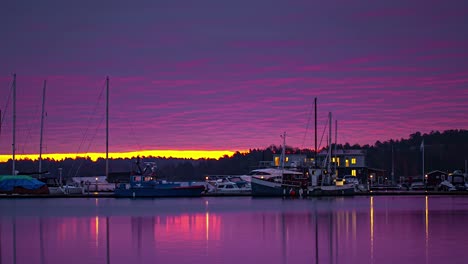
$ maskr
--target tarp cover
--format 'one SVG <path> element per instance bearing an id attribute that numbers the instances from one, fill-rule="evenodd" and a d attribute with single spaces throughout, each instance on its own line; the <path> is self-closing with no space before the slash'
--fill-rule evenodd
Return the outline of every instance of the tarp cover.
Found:
<path id="1" fill-rule="evenodd" d="M 20 187 L 31 190 L 35 190 L 40 188 L 46 184 L 36 179 L 29 176 L 19 175 L 14 176 L 8 175 L 5 176 L 0 176 L 0 191 L 12 191 L 16 187 Z"/>

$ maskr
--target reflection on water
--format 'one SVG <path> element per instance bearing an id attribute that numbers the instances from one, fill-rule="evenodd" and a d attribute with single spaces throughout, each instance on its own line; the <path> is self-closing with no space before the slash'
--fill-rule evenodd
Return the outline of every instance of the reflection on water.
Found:
<path id="1" fill-rule="evenodd" d="M 431 197 L 425 196 L 397 197 L 386 196 L 380 197 L 323 198 L 298 200 L 235 198 L 165 199 L 130 200 L 120 199 L 58 199 L 0 200 L 0 263 L 187 263 L 396 263 L 466 263 L 459 253 L 464 252 L 464 242 L 468 232 L 464 224 L 468 219 L 468 202 L 465 197 Z"/>

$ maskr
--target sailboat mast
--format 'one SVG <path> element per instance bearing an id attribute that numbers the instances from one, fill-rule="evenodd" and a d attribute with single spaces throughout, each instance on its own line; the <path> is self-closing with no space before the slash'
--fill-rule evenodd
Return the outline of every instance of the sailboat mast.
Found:
<path id="1" fill-rule="evenodd" d="M 109 165 L 108 156 L 109 148 L 108 150 L 109 144 L 109 139 L 108 141 L 109 135 L 109 77 L 107 77 L 106 80 L 106 162 L 105 173 L 106 179 L 107 179 L 109 172 Z"/>
<path id="2" fill-rule="evenodd" d="M 285 152 L 286 136 L 286 132 L 284 132 L 282 136 L 283 140 L 282 149 L 281 166 L 282 169 L 284 169 L 285 157 Z"/>
<path id="3" fill-rule="evenodd" d="M 14 74 L 13 77 L 13 111 L 13 125 L 12 151 L 12 175 L 16 175 L 15 160 L 15 154 L 16 130 L 16 74 Z"/>
<path id="4" fill-rule="evenodd" d="M 392 184 L 395 184 L 394 173 L 394 147 L 392 142 L 392 167 L 391 176 Z"/>
<path id="5" fill-rule="evenodd" d="M 331 174 L 331 166 L 332 144 L 332 114 L 333 113 L 329 112 L 329 128 L 328 145 L 328 167 L 327 169 L 330 176 Z"/>
<path id="6" fill-rule="evenodd" d="M 339 121 L 335 120 L 335 138 L 334 155 L 334 160 L 335 160 L 334 165 L 335 173 L 337 177 L 338 162 L 337 159 L 337 138 L 338 126 L 338 122 Z"/>
<path id="7" fill-rule="evenodd" d="M 39 173 L 43 172 L 42 171 L 42 151 L 43 133 L 44 122 L 45 110 L 45 104 L 46 86 L 46 80 L 44 80 L 43 88 L 42 103 L 41 123 L 40 130 L 40 140 L 39 159 Z"/>
<path id="8" fill-rule="evenodd" d="M 314 101 L 315 111 L 315 134 L 314 132 L 315 138 L 315 145 L 314 158 L 315 170 L 317 167 L 317 135 L 317 98 L 316 96 Z"/>

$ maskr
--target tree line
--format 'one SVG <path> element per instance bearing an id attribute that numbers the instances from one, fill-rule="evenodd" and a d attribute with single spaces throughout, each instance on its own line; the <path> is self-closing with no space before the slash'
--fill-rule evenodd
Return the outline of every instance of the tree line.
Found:
<path id="1" fill-rule="evenodd" d="M 378 141 L 373 145 L 362 145 L 338 144 L 337 149 L 363 149 L 366 153 L 366 162 L 368 167 L 385 170 L 388 176 L 393 168 L 396 177 L 420 175 L 422 168 L 422 157 L 421 144 L 424 139 L 424 150 L 425 172 L 440 170 L 450 172 L 454 170 L 464 170 L 465 162 L 468 158 L 468 130 L 448 130 L 443 132 L 435 131 L 423 135 L 419 132 L 409 135 L 408 139 L 392 140 L 382 142 Z M 263 149 L 252 149 L 245 153 L 236 152 L 233 156 L 225 156 L 219 159 L 185 159 L 154 157 L 140 157 L 142 162 L 155 162 L 159 177 L 170 180 L 203 180 L 206 175 L 233 175 L 244 174 L 257 167 L 261 161 L 272 161 L 274 153 L 281 153 L 281 146 L 272 145 Z M 44 159 L 41 167 L 51 175 L 58 175 L 61 167 L 62 177 L 93 176 L 105 175 L 105 159 L 92 160 L 88 158 L 80 158 L 74 159 L 69 158 L 62 160 Z M 130 159 L 109 159 L 109 172 L 113 173 L 137 171 L 135 165 L 137 157 Z M 29 174 L 37 172 L 38 161 L 28 160 L 17 160 L 15 166 L 21 174 Z M 309 159 L 315 155 L 312 149 L 300 149 L 287 146 L 286 152 L 292 154 L 305 154 Z M 0 174 L 11 174 L 12 163 L 10 159 L 8 162 L 0 163 Z"/>

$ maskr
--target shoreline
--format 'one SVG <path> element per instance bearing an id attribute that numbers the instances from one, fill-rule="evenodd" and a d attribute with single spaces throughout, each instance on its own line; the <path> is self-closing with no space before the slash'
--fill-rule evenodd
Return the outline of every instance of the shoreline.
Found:
<path id="1" fill-rule="evenodd" d="M 178 198 L 191 198 L 214 197 L 250 197 L 255 198 L 259 197 L 266 198 L 309 198 L 332 197 L 343 197 L 366 196 L 422 196 L 420 195 L 429 196 L 461 196 L 468 195 L 468 191 L 463 192 L 461 191 L 444 192 L 438 191 L 398 191 L 388 190 L 386 191 L 374 191 L 358 193 L 351 195 L 327 195 L 281 196 L 253 196 L 250 194 L 203 194 L 199 197 L 149 197 L 138 197 L 134 198 L 120 197 L 116 196 L 113 192 L 97 192 L 82 194 L 62 194 L 58 195 L 42 194 L 0 194 L 0 199 L 12 199 L 45 198 L 49 199 L 58 198 L 101 198 L 136 199 Z"/>

